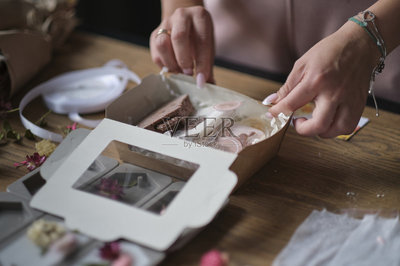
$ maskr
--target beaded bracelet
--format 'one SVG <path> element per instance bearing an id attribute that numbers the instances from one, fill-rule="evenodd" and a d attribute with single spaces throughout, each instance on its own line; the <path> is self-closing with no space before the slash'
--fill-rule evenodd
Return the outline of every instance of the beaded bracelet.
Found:
<path id="1" fill-rule="evenodd" d="M 379 116 L 378 108 L 373 89 L 374 84 L 375 80 L 375 76 L 380 73 L 381 73 L 385 66 L 384 61 L 387 55 L 386 47 L 383 39 L 375 23 L 375 18 L 376 18 L 375 14 L 368 10 L 359 13 L 359 14 L 353 17 L 349 18 L 349 20 L 354 22 L 363 28 L 377 45 L 381 55 L 379 59 L 378 63 L 373 70 L 371 75 L 369 89 L 369 94 L 372 95 L 376 110 L 376 116 Z"/>

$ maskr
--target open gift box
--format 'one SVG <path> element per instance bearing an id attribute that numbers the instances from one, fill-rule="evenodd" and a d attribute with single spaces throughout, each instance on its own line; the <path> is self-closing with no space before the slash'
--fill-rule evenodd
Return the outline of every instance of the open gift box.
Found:
<path id="1" fill-rule="evenodd" d="M 233 171 L 238 177 L 237 188 L 253 175 L 272 158 L 277 154 L 287 128 L 289 123 L 282 123 L 278 125 L 279 131 L 270 133 L 274 130 L 268 124 L 268 119 L 264 115 L 268 111 L 268 107 L 264 106 L 257 101 L 242 94 L 215 85 L 209 84 L 203 89 L 198 89 L 192 78 L 184 75 L 172 75 L 168 78 L 160 75 L 151 75 L 144 79 L 141 84 L 124 94 L 107 107 L 106 112 L 106 117 L 110 119 L 124 123 L 136 125 L 156 109 L 179 95 L 187 94 L 197 108 L 205 103 L 212 105 L 220 102 L 237 101 L 241 102 L 240 113 L 252 118 L 262 118 L 266 124 L 264 125 L 258 125 L 258 128 L 267 131 L 267 138 L 254 145 L 248 146 L 239 152 L 229 169 Z M 124 153 L 120 155 L 128 160 L 132 157 L 132 153 Z M 187 148 L 198 147 L 198 145 L 192 145 L 183 143 Z M 160 170 L 164 169 L 166 165 L 160 165 Z M 149 159 L 147 156 L 144 163 L 149 163 Z M 178 174 L 185 175 L 181 170 Z M 247 124 L 254 124 L 253 120 Z M 172 168 L 170 164 L 167 168 Z"/>
<path id="2" fill-rule="evenodd" d="M 231 192 L 257 171 L 269 160 L 276 155 L 288 124 L 288 118 L 273 119 L 272 122 L 265 117 L 268 108 L 246 96 L 208 83 L 204 89 L 198 89 L 191 77 L 180 75 L 165 76 L 161 75 L 152 75 L 143 79 L 142 83 L 129 91 L 113 102 L 106 110 L 106 117 L 71 153 L 52 173 L 46 184 L 33 196 L 30 206 L 63 218 L 67 226 L 102 241 L 109 241 L 122 238 L 159 251 L 167 250 L 176 243 L 209 223 L 226 203 Z M 236 153 L 228 152 L 180 138 L 148 130 L 135 126 L 152 112 L 182 94 L 187 94 L 196 110 L 203 107 L 226 101 L 239 101 L 241 106 L 234 115 L 239 122 L 256 125 L 263 128 L 266 137 Z M 87 176 L 86 172 L 102 168 L 97 159 L 107 157 L 116 161 L 116 167 L 105 174 Z"/>

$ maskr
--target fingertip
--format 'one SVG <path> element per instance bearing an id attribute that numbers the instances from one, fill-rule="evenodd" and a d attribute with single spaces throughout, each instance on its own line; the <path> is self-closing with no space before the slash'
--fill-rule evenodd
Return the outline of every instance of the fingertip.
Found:
<path id="1" fill-rule="evenodd" d="M 277 104 L 276 104 L 272 106 L 268 109 L 268 112 L 274 117 L 278 116 L 282 111 L 281 112 L 281 107 L 279 103 Z"/>
<path id="2" fill-rule="evenodd" d="M 213 55 L 211 51 L 212 49 L 212 44 L 209 45 L 211 46 L 204 49 L 197 48 L 196 46 L 195 57 L 196 73 L 202 73 L 204 76 L 204 80 L 210 83 L 213 79 Z"/>
<path id="3" fill-rule="evenodd" d="M 278 97 L 277 93 L 273 93 L 271 94 L 264 99 L 262 103 L 264 105 L 270 105 L 275 102 L 278 98 Z"/>
<path id="4" fill-rule="evenodd" d="M 293 124 L 296 130 L 306 121 L 307 121 L 307 118 L 303 117 L 297 117 L 299 118 L 294 118 L 293 120 Z"/>
<path id="5" fill-rule="evenodd" d="M 274 116 L 269 112 L 267 112 L 266 115 L 266 117 L 270 119 L 274 118 Z"/>
<path id="6" fill-rule="evenodd" d="M 317 135 L 316 133 L 312 131 L 309 125 L 307 126 L 311 121 L 310 119 L 310 122 L 307 118 L 303 117 L 301 117 L 293 119 L 293 125 L 297 133 L 300 135 L 309 137 Z"/>
<path id="7" fill-rule="evenodd" d="M 206 64 L 201 62 L 201 61 L 196 60 L 196 71 L 197 75 L 196 76 L 201 73 L 204 77 L 204 79 L 206 82 L 210 82 L 210 81 L 213 77 L 212 69 L 212 65 L 211 67 L 207 62 Z"/>
<path id="8" fill-rule="evenodd" d="M 191 68 L 186 68 L 182 69 L 182 72 L 186 75 L 192 76 L 193 74 L 193 69 Z"/>
<path id="9" fill-rule="evenodd" d="M 205 84 L 205 78 L 204 74 L 200 72 L 201 73 L 198 73 L 196 77 L 196 81 L 197 87 L 201 89 L 204 88 Z"/>

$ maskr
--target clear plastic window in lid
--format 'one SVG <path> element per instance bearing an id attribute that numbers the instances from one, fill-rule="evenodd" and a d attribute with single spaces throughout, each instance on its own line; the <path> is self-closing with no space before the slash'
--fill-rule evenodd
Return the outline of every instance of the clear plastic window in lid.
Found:
<path id="1" fill-rule="evenodd" d="M 100 155 L 113 159 L 117 162 L 117 166 L 105 174 L 95 175 L 89 175 L 86 173 L 93 172 L 102 173 L 103 165 L 99 160 L 95 160 L 78 180 L 74 183 L 73 188 L 102 197 L 119 202 L 157 214 L 162 215 L 186 183 L 198 168 L 198 164 L 175 158 L 135 146 L 117 141 L 112 141 Z"/>

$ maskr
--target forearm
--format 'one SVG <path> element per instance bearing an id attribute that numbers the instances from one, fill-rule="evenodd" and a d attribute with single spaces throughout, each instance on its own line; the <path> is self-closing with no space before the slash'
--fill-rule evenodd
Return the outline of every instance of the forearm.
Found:
<path id="1" fill-rule="evenodd" d="M 174 11 L 178 8 L 185 7 L 189 7 L 199 5 L 203 6 L 203 0 L 161 0 L 162 10 L 162 19 L 163 19 L 172 15 Z"/>
<path id="2" fill-rule="evenodd" d="M 400 45 L 400 0 L 380 0 L 367 9 L 375 14 L 377 27 L 384 40 L 388 53 L 395 49 L 396 47 Z"/>

